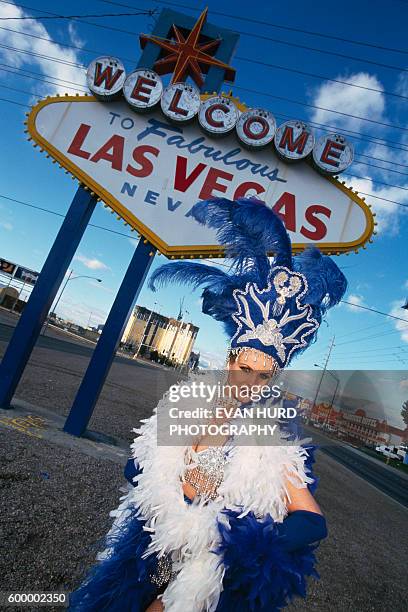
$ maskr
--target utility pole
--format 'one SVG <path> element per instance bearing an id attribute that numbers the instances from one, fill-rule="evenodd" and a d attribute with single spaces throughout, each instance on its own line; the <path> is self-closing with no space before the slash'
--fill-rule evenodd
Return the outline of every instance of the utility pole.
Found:
<path id="1" fill-rule="evenodd" d="M 327 367 L 334 344 L 335 340 L 335 336 L 333 336 L 333 337 L 330 344 L 328 353 L 322 370 L 322 374 L 318 385 L 313 403 L 312 410 L 313 411 L 316 405 L 317 400 L 318 396 L 321 386 Z"/>

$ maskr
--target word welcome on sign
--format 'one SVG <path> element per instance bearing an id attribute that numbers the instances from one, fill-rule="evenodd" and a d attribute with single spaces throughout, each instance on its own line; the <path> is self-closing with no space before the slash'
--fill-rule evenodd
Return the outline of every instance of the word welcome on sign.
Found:
<path id="1" fill-rule="evenodd" d="M 214 230 L 198 224 L 191 216 L 191 208 L 198 200 L 221 196 L 231 199 L 255 194 L 280 216 L 291 236 L 294 251 L 299 252 L 312 242 L 328 253 L 353 252 L 370 239 L 374 228 L 373 217 L 369 207 L 354 193 L 335 179 L 317 173 L 309 163 L 291 164 L 283 162 L 271 149 L 246 149 L 238 146 L 234 133 L 216 140 L 201 131 L 195 123 L 171 122 L 158 109 L 146 114 L 130 112 L 129 106 L 121 100 L 103 104 L 91 97 L 66 97 L 44 99 L 32 109 L 28 119 L 28 130 L 36 143 L 96 194 L 133 228 L 137 230 L 168 257 L 193 257 L 222 255 Z"/>
<path id="2" fill-rule="evenodd" d="M 287 121 L 278 127 L 272 113 L 267 110 L 258 108 L 247 109 L 242 112 L 232 97 L 222 95 L 200 96 L 198 89 L 187 83 L 174 83 L 164 88 L 161 78 L 152 70 L 138 69 L 127 75 L 124 66 L 119 59 L 104 55 L 92 61 L 87 70 L 87 83 L 90 90 L 100 101 L 110 101 L 118 98 L 122 95 L 131 108 L 138 112 L 145 112 L 160 106 L 162 113 L 171 121 L 178 123 L 187 123 L 196 118 L 203 131 L 212 136 L 224 136 L 234 131 L 240 143 L 245 147 L 259 149 L 273 145 L 277 155 L 287 162 L 299 161 L 310 158 L 318 171 L 331 175 L 339 174 L 349 167 L 353 159 L 353 147 L 342 134 L 325 134 L 316 140 L 312 129 L 302 121 L 294 120 Z"/>

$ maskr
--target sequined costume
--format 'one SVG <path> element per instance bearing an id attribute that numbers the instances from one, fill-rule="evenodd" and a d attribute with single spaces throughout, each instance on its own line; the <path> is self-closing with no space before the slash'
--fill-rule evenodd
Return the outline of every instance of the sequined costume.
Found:
<path id="1" fill-rule="evenodd" d="M 114 521 L 95 564 L 80 587 L 72 594 L 70 608 L 74 612 L 143 612 L 156 599 L 160 599 L 166 612 L 278 612 L 296 596 L 305 597 L 308 576 L 318 577 L 314 551 L 327 532 L 325 518 L 320 514 L 303 510 L 288 511 L 288 483 L 314 493 L 317 480 L 312 470 L 314 448 L 297 433 L 280 426 L 276 431 L 275 444 L 264 445 L 256 439 L 249 445 L 242 445 L 233 440 L 221 447 L 195 454 L 191 446 L 158 444 L 158 416 L 169 411 L 171 402 L 167 391 L 155 408 L 151 417 L 134 430 L 136 434 L 126 471 L 130 486 L 117 509 L 111 512 Z M 327 310 L 339 302 L 347 287 L 346 279 L 331 258 L 312 248 L 293 259 L 290 239 L 280 218 L 262 202 L 253 198 L 230 201 L 222 198 L 197 203 L 190 212 L 195 221 L 216 229 L 218 239 L 232 263 L 229 272 L 201 263 L 182 261 L 162 265 L 152 275 L 148 284 L 153 290 L 169 281 L 202 287 L 202 311 L 221 322 L 230 339 L 227 359 L 251 351 L 275 372 L 285 368 L 316 339 L 316 334 Z M 184 494 L 183 481 L 193 487 L 197 492 L 192 501 Z M 273 262 L 268 256 L 273 251 Z"/>

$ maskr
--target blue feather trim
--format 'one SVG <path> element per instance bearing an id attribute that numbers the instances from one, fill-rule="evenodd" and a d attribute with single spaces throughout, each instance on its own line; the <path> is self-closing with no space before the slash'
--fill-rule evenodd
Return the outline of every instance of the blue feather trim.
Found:
<path id="1" fill-rule="evenodd" d="M 307 585 L 306 577 L 312 576 L 318 579 L 320 576 L 315 568 L 316 558 L 313 552 L 319 544 L 307 545 L 294 552 L 286 552 L 283 543 L 283 537 L 279 532 L 279 526 L 269 514 L 261 521 L 251 512 L 242 518 L 238 518 L 238 512 L 225 510 L 228 516 L 230 528 L 219 522 L 218 526 L 222 541 L 214 552 L 222 556 L 222 561 L 226 569 L 223 582 L 223 590 L 215 612 L 275 612 L 286 606 L 296 596 L 305 598 Z"/>
<path id="2" fill-rule="evenodd" d="M 143 612 L 146 608 L 155 598 L 158 592 L 157 587 L 149 581 L 149 576 L 157 568 L 157 557 L 153 554 L 143 560 L 141 556 L 151 541 L 149 533 L 143 530 L 145 522 L 136 516 L 138 508 L 132 507 L 129 515 L 122 524 L 118 533 L 112 537 L 106 538 L 106 547 L 113 547 L 112 554 L 107 558 L 92 567 L 87 576 L 79 588 L 70 595 L 69 612 Z"/>

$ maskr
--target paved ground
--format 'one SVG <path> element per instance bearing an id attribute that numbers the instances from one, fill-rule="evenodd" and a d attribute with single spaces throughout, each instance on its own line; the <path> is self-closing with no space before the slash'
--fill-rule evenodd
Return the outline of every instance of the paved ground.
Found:
<path id="1" fill-rule="evenodd" d="M 114 361 L 100 397 L 89 424 L 90 429 L 129 441 L 133 439 L 132 429 L 137 426 L 140 419 L 150 415 L 152 407 L 161 396 L 164 391 L 177 377 L 172 370 L 141 360 L 137 361 L 118 356 Z M 88 346 L 83 340 L 70 337 L 58 330 L 48 328 L 46 337 L 39 340 L 16 392 L 18 398 L 52 410 L 61 415 L 67 416 L 92 354 L 93 346 Z M 0 318 L 0 358 L 2 357 L 13 329 L 9 324 L 2 323 Z"/>
<path id="2" fill-rule="evenodd" d="M 0 541 L 6 544 L 0 557 L 0 590 L 72 590 L 78 585 L 86 569 L 93 561 L 111 521 L 109 511 L 117 506 L 125 481 L 122 474 L 127 455 L 127 446 L 139 419 L 149 415 L 162 386 L 167 382 L 160 377 L 162 371 L 146 364 L 116 359 L 90 425 L 91 429 L 119 438 L 116 448 L 84 438 L 77 439 L 61 431 L 64 420 L 89 359 L 88 355 L 77 354 L 70 349 L 58 351 L 40 345 L 35 351 L 17 393 L 17 408 L 12 411 L 0 411 Z M 332 458 L 322 453 L 318 457 L 317 472 L 321 478 L 317 498 L 328 520 L 329 538 L 321 546 L 318 553 L 321 582 L 311 581 L 308 600 L 294 604 L 289 609 L 295 611 L 315 610 L 325 612 L 330 610 L 358 612 L 391 610 L 405 612 L 408 593 L 406 576 L 407 543 L 406 538 L 407 510 Z M 0 353 L 6 344 L 0 342 Z M 20 414 L 20 420 L 9 421 Z M 40 411 L 32 405 L 42 405 Z"/>
<path id="3" fill-rule="evenodd" d="M 0 431 L 1 500 L 0 504 L 2 541 L 7 543 L 0 561 L 1 590 L 72 590 L 79 584 L 87 566 L 93 563 L 99 545 L 110 524 L 109 511 L 117 505 L 125 481 L 122 474 L 125 458 L 96 458 L 87 447 L 70 449 L 4 426 Z M 382 611 L 390 608 L 395 612 L 406 610 L 406 534 L 407 510 L 322 453 L 319 458 L 317 471 L 321 478 L 321 485 L 317 498 L 328 520 L 329 538 L 321 546 L 318 554 L 321 582 L 311 581 L 308 600 L 291 606 L 290 610 L 347 611 Z"/>

